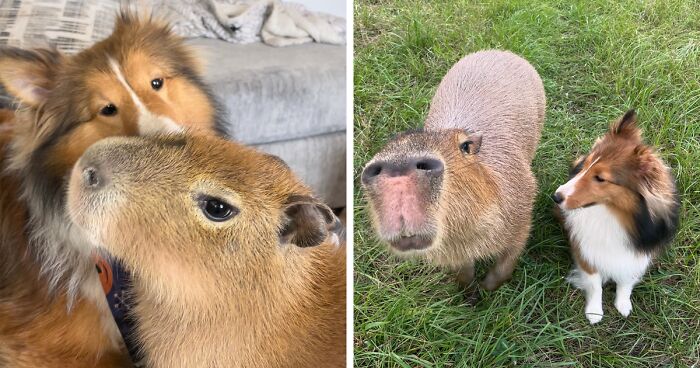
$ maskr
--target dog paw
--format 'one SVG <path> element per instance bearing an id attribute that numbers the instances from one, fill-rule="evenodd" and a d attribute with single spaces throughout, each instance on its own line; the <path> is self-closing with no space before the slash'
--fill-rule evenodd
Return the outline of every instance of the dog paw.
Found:
<path id="1" fill-rule="evenodd" d="M 601 321 L 603 317 L 603 315 L 602 314 L 592 313 L 586 313 L 586 316 L 589 321 L 592 325 L 597 323 Z"/>
<path id="2" fill-rule="evenodd" d="M 602 308 L 598 308 L 592 307 L 594 308 L 586 308 L 586 309 L 585 313 L 586 317 L 592 325 L 597 323 L 601 321 L 603 317 L 603 312 Z"/>
<path id="3" fill-rule="evenodd" d="M 615 302 L 615 306 L 616 308 L 622 316 L 627 317 L 629 316 L 632 310 L 632 304 L 630 298 L 625 299 L 616 300 Z"/>

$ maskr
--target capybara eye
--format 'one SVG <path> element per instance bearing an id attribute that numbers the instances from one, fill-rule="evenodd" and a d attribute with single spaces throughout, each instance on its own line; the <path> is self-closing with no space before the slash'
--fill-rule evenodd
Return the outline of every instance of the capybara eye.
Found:
<path id="1" fill-rule="evenodd" d="M 161 78 L 156 78 L 151 81 L 151 87 L 155 90 L 157 91 L 161 89 L 164 83 L 164 80 Z"/>
<path id="2" fill-rule="evenodd" d="M 100 114 L 106 116 L 111 116 L 116 115 L 117 111 L 118 111 L 117 107 L 113 104 L 110 103 L 105 106 L 100 110 Z"/>
<path id="3" fill-rule="evenodd" d="M 595 175 L 594 178 L 597 182 L 601 182 L 601 183 L 605 181 L 606 180 L 601 177 L 597 175 Z"/>
<path id="4" fill-rule="evenodd" d="M 200 200 L 200 207 L 206 217 L 210 220 L 217 222 L 222 222 L 227 220 L 233 217 L 238 214 L 239 210 L 236 208 L 217 198 L 208 197 Z"/>
<path id="5" fill-rule="evenodd" d="M 466 141 L 462 143 L 461 142 L 460 148 L 461 152 L 465 153 L 469 153 L 470 146 L 472 142 L 473 141 Z"/>

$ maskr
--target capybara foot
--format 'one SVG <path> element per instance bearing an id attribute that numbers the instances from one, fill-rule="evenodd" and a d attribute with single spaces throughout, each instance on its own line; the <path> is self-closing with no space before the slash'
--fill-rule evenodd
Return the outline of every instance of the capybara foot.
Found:
<path id="1" fill-rule="evenodd" d="M 497 289 L 501 286 L 511 278 L 511 276 L 503 277 L 496 274 L 492 270 L 481 282 L 480 280 L 479 284 L 482 288 L 489 291 L 493 291 Z"/>
<path id="2" fill-rule="evenodd" d="M 456 277 L 457 282 L 462 290 L 467 290 L 472 288 L 474 279 L 475 272 L 473 263 L 470 263 L 463 266 L 457 270 Z"/>
<path id="3" fill-rule="evenodd" d="M 495 264 L 484 279 L 479 283 L 482 288 L 486 290 L 491 291 L 498 289 L 502 284 L 510 280 L 523 247 L 524 241 L 518 243 L 518 246 L 513 246 L 504 254 L 497 259 Z M 526 239 L 529 232 L 529 227 L 526 227 L 521 236 Z"/>

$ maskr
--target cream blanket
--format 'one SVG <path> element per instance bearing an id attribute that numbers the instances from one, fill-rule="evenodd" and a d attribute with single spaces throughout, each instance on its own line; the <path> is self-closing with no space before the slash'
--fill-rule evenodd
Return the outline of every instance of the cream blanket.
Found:
<path id="1" fill-rule="evenodd" d="M 174 31 L 185 37 L 202 37 L 222 39 L 234 43 L 249 43 L 261 41 L 272 46 L 283 46 L 314 42 L 334 44 L 344 44 L 346 33 L 345 19 L 328 14 L 310 11 L 300 4 L 278 0 L 182 0 L 178 1 L 156 0 L 141 0 L 140 4 L 154 9 L 154 13 L 166 16 L 173 26 Z"/>

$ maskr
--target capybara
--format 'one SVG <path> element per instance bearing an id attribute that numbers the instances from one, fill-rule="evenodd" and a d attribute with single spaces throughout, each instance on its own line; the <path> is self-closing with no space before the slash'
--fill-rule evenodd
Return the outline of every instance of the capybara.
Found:
<path id="1" fill-rule="evenodd" d="M 16 99 L 16 111 L 0 110 L 0 120 L 13 120 L 0 126 L 0 366 L 16 368 L 61 367 L 125 367 L 129 359 L 113 316 L 110 312 L 95 265 L 86 245 L 90 240 L 74 229 L 65 212 L 65 190 L 72 167 L 87 147 L 105 137 L 139 135 L 187 128 L 213 133 L 221 128 L 217 104 L 200 76 L 198 61 L 183 39 L 173 34 L 168 25 L 150 17 L 141 17 L 125 12 L 117 16 L 113 34 L 75 55 L 67 55 L 52 49 L 22 49 L 0 46 L 0 85 Z"/>
<path id="2" fill-rule="evenodd" d="M 558 206 L 563 224 L 568 234 L 575 266 L 568 279 L 573 285 L 584 291 L 586 300 L 585 315 L 592 325 L 603 319 L 602 297 L 604 284 L 610 280 L 616 283 L 615 307 L 626 318 L 632 311 L 631 293 L 657 255 L 672 241 L 678 226 L 680 205 L 673 175 L 670 169 L 650 146 L 644 144 L 635 111 L 631 110 L 611 125 L 609 131 L 597 140 L 589 153 L 577 159 L 572 168 L 568 182 L 560 186 L 552 196 Z"/>
<path id="3" fill-rule="evenodd" d="M 111 255 L 119 259 L 132 275 L 131 308 L 136 324 L 136 335 L 148 367 L 345 367 L 345 246 L 339 244 L 341 224 L 331 210 L 312 196 L 310 190 L 298 180 L 279 158 L 216 137 L 173 135 L 148 138 L 110 138 L 99 142 L 87 150 L 73 169 L 68 192 L 68 211 L 72 220 Z"/>
<path id="4" fill-rule="evenodd" d="M 431 103 L 424 129 L 402 133 L 390 141 L 365 167 L 361 177 L 374 226 L 380 238 L 399 254 L 420 256 L 435 264 L 455 269 L 459 283 L 466 287 L 474 281 L 474 260 L 496 257 L 495 265 L 480 284 L 486 289 L 493 290 L 509 279 L 529 236 L 532 209 L 537 187 L 531 166 L 545 117 L 545 95 L 543 85 L 537 72 L 526 60 L 510 52 L 489 50 L 470 54 L 455 64 L 442 80 Z"/>

